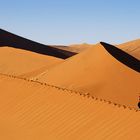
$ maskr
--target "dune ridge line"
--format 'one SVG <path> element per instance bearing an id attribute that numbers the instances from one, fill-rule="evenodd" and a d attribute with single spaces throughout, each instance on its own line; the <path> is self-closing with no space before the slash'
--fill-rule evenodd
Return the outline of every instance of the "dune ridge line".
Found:
<path id="1" fill-rule="evenodd" d="M 109 54 L 110 54 L 116 59 L 123 64 L 132 69 L 138 72 L 140 72 L 140 61 L 136 58 L 124 51 L 114 46 L 104 42 L 100 42 L 100 43 L 106 50 Z"/>
<path id="2" fill-rule="evenodd" d="M 57 48 L 52 45 L 47 45 L 40 43 L 37 42 L 15 34 L 8 31 L 4 30 L 0 28 L 0 47 L 3 46 L 10 46 L 10 47 L 22 49 L 37 53 L 47 55 L 56 57 L 64 59 L 68 58 L 76 54 L 75 52 L 71 52 L 66 50 L 64 50 Z"/>
<path id="3" fill-rule="evenodd" d="M 17 76 L 11 75 L 0 73 L 0 75 L 7 77 L 13 78 L 16 79 L 14 78 L 18 79 L 23 80 L 27 82 L 34 82 L 34 83 L 42 85 L 47 86 L 58 89 L 59 90 L 63 90 L 63 91 L 65 90 L 71 93 L 77 94 L 81 96 L 84 96 L 86 98 L 90 98 L 94 100 L 97 100 L 101 102 L 107 103 L 111 105 L 113 105 L 120 108 L 121 107 L 123 107 L 125 109 L 134 110 L 132 111 L 139 112 L 139 109 L 134 108 L 126 105 L 120 104 L 107 100 L 93 96 L 88 92 L 81 92 L 70 89 L 69 89 L 62 87 L 57 86 L 45 83 L 46 82 L 42 82 L 27 78 Z"/>

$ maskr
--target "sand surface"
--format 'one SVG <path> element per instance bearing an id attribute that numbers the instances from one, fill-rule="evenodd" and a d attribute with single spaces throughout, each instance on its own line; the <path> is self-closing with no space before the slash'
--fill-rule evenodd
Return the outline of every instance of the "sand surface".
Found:
<path id="1" fill-rule="evenodd" d="M 139 122 L 140 114 L 136 110 L 132 110 L 127 107 L 116 105 L 110 102 L 102 101 L 86 96 L 81 96 L 80 94 L 73 91 L 63 90 L 64 89 L 54 87 L 31 81 L 27 81 L 22 79 L 18 79 L 14 77 L 10 77 L 0 74 L 0 87 L 1 91 L 0 106 L 0 139 L 5 140 L 47 140 L 45 139 L 54 140 L 83 140 L 87 139 L 106 140 L 122 140 L 126 139 L 130 140 L 133 139 L 138 140 L 140 139 L 140 135 L 139 131 L 140 127 L 140 120 Z"/>
<path id="2" fill-rule="evenodd" d="M 20 36 L 5 30 L 1 29 L 0 30 L 0 47 L 5 46 L 9 46 L 11 47 L 29 51 L 34 52 L 41 54 L 52 56 L 59 58 L 65 59 L 70 57 L 71 56 L 75 55 L 77 53 L 71 52 L 57 48 L 53 47 L 56 46 L 63 47 L 59 45 L 48 45 L 42 44 Z"/>
<path id="3" fill-rule="evenodd" d="M 19 75 L 34 76 L 55 65 L 65 60 L 58 58 L 51 56 L 43 55 L 28 51 L 20 49 L 13 48 L 5 46 L 4 47 L 0 47 L 0 72 L 3 73 L 8 74 Z"/>
<path id="4" fill-rule="evenodd" d="M 84 51 L 90 48 L 91 47 L 95 46 L 92 44 L 82 43 L 84 44 L 74 44 L 67 46 L 63 47 L 65 46 L 61 46 L 55 47 L 63 50 L 66 50 L 70 52 L 72 52 L 79 53 Z"/>
<path id="5" fill-rule="evenodd" d="M 91 44 L 84 43 L 82 44 L 74 44 L 69 46 L 69 50 L 75 52 L 79 53 L 84 51 L 94 46 L 95 45 Z"/>
<path id="6" fill-rule="evenodd" d="M 53 68 L 45 74 L 43 76 L 37 77 L 39 81 L 41 81 L 63 87 L 80 91 L 88 92 L 92 95 L 108 100 L 110 100 L 117 103 L 128 105 L 132 107 L 137 107 L 138 93 L 140 93 L 140 74 L 120 62 L 110 54 L 105 49 L 101 44 L 99 44 L 84 52 L 70 58 L 63 63 Z"/>
<path id="7" fill-rule="evenodd" d="M 133 41 L 127 42 L 119 45 L 117 46 L 131 55 L 135 57 L 139 60 L 140 60 L 140 39 L 138 39 Z"/>
<path id="8" fill-rule="evenodd" d="M 47 46 L 13 34 L 0 29 L 0 93 L 0 140 L 140 140 L 140 112 L 137 105 L 139 101 L 140 87 L 140 73 L 138 72 L 140 67 L 139 63 L 140 57 L 140 40 L 136 40 L 119 45 L 118 46 L 120 51 L 115 50 L 111 45 L 107 45 L 107 49 L 102 42 L 96 45 L 83 44 L 66 47 L 62 46 L 57 46 L 59 49 L 55 48 L 56 46 Z M 124 55 L 120 49 L 123 50 L 129 54 Z M 1 45 L 8 43 L 11 47 Z M 133 61 L 136 57 L 136 63 Z M 134 59 L 130 59 L 134 55 Z M 64 48 L 68 51 L 63 51 Z"/>

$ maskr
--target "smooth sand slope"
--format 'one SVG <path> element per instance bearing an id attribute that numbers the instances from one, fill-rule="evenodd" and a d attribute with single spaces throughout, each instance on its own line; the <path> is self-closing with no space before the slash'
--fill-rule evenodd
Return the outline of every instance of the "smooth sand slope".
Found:
<path id="1" fill-rule="evenodd" d="M 140 129 L 140 113 L 130 109 L 126 107 L 115 105 L 111 103 L 93 99 L 87 96 L 80 96 L 79 93 L 72 92 L 58 88 L 53 87 L 34 82 L 19 79 L 2 75 L 0 75 L 0 97 L 0 139 L 3 140 L 94 140 L 133 140 L 140 140 L 140 135 L 139 131 Z"/>
<path id="2" fill-rule="evenodd" d="M 131 55 L 135 57 L 140 60 L 140 39 L 136 39 L 138 40 L 135 40 L 128 42 L 118 45 L 118 47 L 125 51 Z"/>
<path id="3" fill-rule="evenodd" d="M 53 68 L 48 72 L 42 76 L 38 77 L 39 81 L 48 82 L 46 83 L 54 84 L 59 86 L 84 92 L 90 92 L 91 95 L 115 102 L 120 104 L 124 104 L 133 107 L 137 108 L 138 97 L 138 93 L 140 93 L 140 73 L 123 64 L 123 63 L 119 61 L 113 56 L 100 44 L 98 44 L 90 49 L 70 58 L 63 63 Z M 133 64 L 132 60 L 128 61 L 131 64 Z M 112 48 L 109 44 L 109 49 L 112 50 Z"/>
<path id="4" fill-rule="evenodd" d="M 10 74 L 17 75 L 34 76 L 53 66 L 58 64 L 64 61 L 63 59 L 58 58 L 51 56 L 43 55 L 36 53 L 24 50 L 14 48 L 3 46 L 4 47 L 0 47 L 0 73 Z"/>

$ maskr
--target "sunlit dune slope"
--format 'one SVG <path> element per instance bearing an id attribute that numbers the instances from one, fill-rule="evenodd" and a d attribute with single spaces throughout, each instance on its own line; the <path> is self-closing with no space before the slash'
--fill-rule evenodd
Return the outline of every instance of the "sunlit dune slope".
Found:
<path id="1" fill-rule="evenodd" d="M 109 50 L 115 50 L 113 53 L 115 52 L 119 54 L 112 54 L 115 56 L 113 56 L 100 44 L 98 44 L 90 49 L 70 58 L 63 63 L 53 68 L 48 72 L 42 76 L 38 77 L 39 81 L 47 82 L 48 83 L 53 84 L 71 89 L 74 89 L 79 91 L 90 92 L 90 94 L 107 100 L 110 100 L 117 103 L 128 105 L 132 107 L 137 107 L 138 93 L 140 93 L 140 73 L 131 68 L 129 68 L 134 66 L 134 67 L 140 70 L 140 66 L 139 62 L 136 63 L 132 61 L 131 60 L 128 56 L 123 54 L 123 58 L 118 52 L 115 48 L 116 47 L 108 45 Z M 115 55 L 119 56 L 119 60 L 121 57 L 124 62 L 125 63 L 128 57 L 128 59 L 127 63 L 132 66 L 128 67 L 128 66 L 117 60 Z"/>
<path id="2" fill-rule="evenodd" d="M 131 55 L 135 57 L 140 60 L 140 39 L 138 39 L 133 41 L 127 42 L 119 45 L 117 46 Z"/>
<path id="3" fill-rule="evenodd" d="M 22 75 L 26 74 L 26 76 L 33 76 L 38 74 L 49 68 L 55 66 L 53 65 L 60 64 L 58 63 L 65 61 L 62 59 L 51 56 L 43 55 L 36 53 L 19 49 L 17 49 L 9 47 L 3 46 L 4 47 L 0 47 L 0 72 L 3 73 L 11 74 L 16 75 Z"/>
<path id="4" fill-rule="evenodd" d="M 73 91 L 69 91 L 39 83 L 24 80 L 5 76 L 0 74 L 0 97 L 0 139 L 3 140 L 57 140 L 89 140 L 93 139 L 98 140 L 123 140 L 130 139 L 138 140 L 140 139 L 140 135 L 139 131 L 140 127 L 140 120 L 139 122 L 140 115 L 139 111 L 131 110 L 125 106 L 121 106 L 115 105 L 110 102 L 101 101 L 87 96 L 81 96 L 80 94 Z"/>

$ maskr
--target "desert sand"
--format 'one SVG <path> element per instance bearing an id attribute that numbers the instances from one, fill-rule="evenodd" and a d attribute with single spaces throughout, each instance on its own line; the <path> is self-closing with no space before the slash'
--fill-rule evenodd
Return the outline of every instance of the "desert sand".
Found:
<path id="1" fill-rule="evenodd" d="M 123 64 L 120 62 L 115 58 L 100 44 L 98 44 L 90 49 L 70 58 L 63 63 L 53 68 L 45 74 L 43 76 L 37 77 L 39 80 L 50 84 L 54 84 L 62 87 L 76 90 L 80 91 L 89 92 L 90 94 L 104 99 L 113 101 L 117 103 L 128 105 L 132 107 L 137 107 L 137 99 L 139 91 L 140 84 L 140 76 L 139 72 L 136 71 Z"/>
<path id="2" fill-rule="evenodd" d="M 92 44 L 82 43 L 84 44 L 74 44 L 67 46 L 60 46 L 56 47 L 58 46 L 55 47 L 61 49 L 63 50 L 66 50 L 70 52 L 80 53 L 81 52 L 85 51 L 86 49 L 90 49 L 88 48 L 95 46 Z"/>
<path id="3" fill-rule="evenodd" d="M 71 51 L 79 53 L 85 51 L 85 50 L 90 48 L 94 46 L 95 45 L 91 44 L 84 43 L 82 44 L 74 44 L 69 46 L 69 51 Z"/>
<path id="4" fill-rule="evenodd" d="M 60 46 L 61 47 L 63 47 L 59 45 L 58 47 L 58 48 L 55 47 L 53 47 L 58 45 L 46 45 L 33 41 L 29 39 L 27 39 L 24 37 L 22 37 L 13 33 L 11 33 L 5 30 L 1 29 L 0 30 L 0 47 L 3 46 L 9 46 L 15 48 L 26 50 L 33 52 L 35 52 L 41 54 L 52 56 L 64 59 L 68 58 L 76 54 L 76 53 L 65 50 L 59 49 Z"/>
<path id="5" fill-rule="evenodd" d="M 114 46 L 102 42 L 96 45 L 89 45 L 84 44 L 71 46 L 63 50 L 64 46 L 56 46 L 44 45 L 16 35 L 0 29 L 0 110 L 0 139 L 3 140 L 134 140 L 140 140 L 140 120 L 140 113 L 137 105 L 139 101 L 140 89 L 140 50 L 139 40 L 133 41 L 116 46 L 121 49 L 118 49 Z"/>
<path id="6" fill-rule="evenodd" d="M 119 45 L 117 46 L 131 55 L 135 57 L 140 60 L 140 39 L 138 39 L 133 41 L 127 42 Z"/>
<path id="7" fill-rule="evenodd" d="M 55 65 L 65 60 L 51 56 L 43 55 L 28 51 L 14 48 L 9 47 L 5 46 L 1 47 L 0 48 L 0 72 L 2 73 L 16 75 L 25 75 L 33 76 L 33 72 L 34 73 L 34 77 L 38 72 L 42 72 L 47 69 L 54 66 Z M 31 74 L 32 72 L 32 75 Z"/>
<path id="8" fill-rule="evenodd" d="M 44 140 L 48 139 L 53 140 L 59 139 L 64 140 L 71 140 L 73 139 L 78 140 L 93 139 L 100 140 L 104 139 L 109 140 L 117 140 L 132 139 L 139 140 L 140 138 L 139 132 L 140 122 L 139 120 L 140 116 L 139 112 L 133 109 L 108 102 L 96 98 L 92 98 L 87 95 L 83 96 L 76 92 L 72 91 L 66 90 L 52 86 L 46 85 L 42 83 L 38 83 L 34 81 L 20 79 L 13 77 L 9 77 L 4 75 L 0 75 L 0 87 L 1 91 L 0 106 L 0 139 L 7 140 L 26 140 Z"/>

